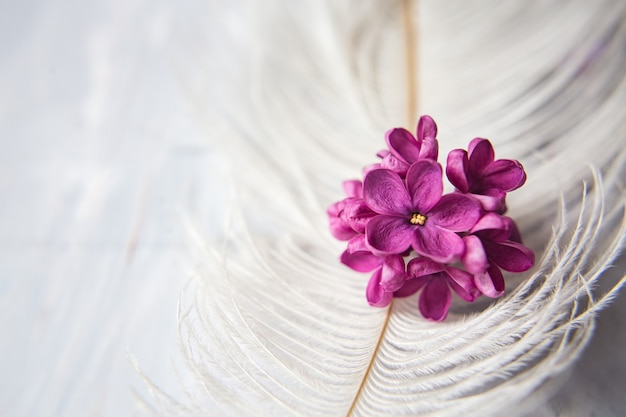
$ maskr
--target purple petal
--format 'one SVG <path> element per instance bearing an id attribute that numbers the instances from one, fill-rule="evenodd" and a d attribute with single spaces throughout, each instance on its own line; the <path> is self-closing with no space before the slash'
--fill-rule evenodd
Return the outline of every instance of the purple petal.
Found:
<path id="1" fill-rule="evenodd" d="M 387 154 L 383 159 L 380 164 L 382 168 L 391 170 L 395 172 L 402 177 L 405 177 L 408 169 L 410 165 L 407 163 L 397 158 L 391 154 Z"/>
<path id="2" fill-rule="evenodd" d="M 523 243 L 522 240 L 521 235 L 518 228 L 516 223 L 511 219 L 510 230 L 510 235 L 508 239 L 515 242 L 519 243 Z"/>
<path id="3" fill-rule="evenodd" d="M 478 289 L 485 295 L 492 298 L 496 298 L 500 296 L 504 293 L 505 287 L 504 279 L 502 273 L 496 265 L 492 265 L 486 272 L 474 275 L 474 281 Z"/>
<path id="4" fill-rule="evenodd" d="M 460 236 L 446 229 L 440 228 L 435 225 L 429 226 L 428 220 L 425 225 L 417 228 L 413 242 L 413 247 L 418 254 L 428 257 L 437 262 L 446 264 L 458 260 L 463 254 L 465 250 L 465 244 Z"/>
<path id="5" fill-rule="evenodd" d="M 473 302 L 482 294 L 478 288 L 474 286 L 474 288 L 470 293 L 466 290 L 453 281 L 449 281 L 450 287 L 456 292 L 459 297 L 468 302 Z"/>
<path id="6" fill-rule="evenodd" d="M 380 269 L 373 273 L 368 283 L 366 291 L 366 297 L 368 302 L 371 306 L 380 307 L 385 307 L 389 305 L 393 297 L 393 293 L 385 291 L 380 284 L 381 274 Z"/>
<path id="7" fill-rule="evenodd" d="M 405 129 L 401 128 L 396 128 L 386 132 L 386 141 L 389 147 L 390 152 L 397 158 L 405 162 L 410 163 L 416 162 L 419 158 L 420 150 L 420 145 L 413 135 Z"/>
<path id="8" fill-rule="evenodd" d="M 455 149 L 448 154 L 446 166 L 446 174 L 451 183 L 462 193 L 466 193 L 469 191 L 468 172 L 468 155 L 466 151 L 462 149 Z"/>
<path id="9" fill-rule="evenodd" d="M 423 277 L 418 277 L 420 278 L 407 279 L 402 287 L 398 290 L 394 292 L 394 297 L 405 297 L 410 296 L 414 294 L 422 288 L 422 286 L 428 282 L 429 278 Z"/>
<path id="10" fill-rule="evenodd" d="M 483 172 L 494 160 L 494 151 L 492 145 L 487 139 L 475 138 L 470 142 L 469 149 L 469 173 L 472 178 L 479 178 Z"/>
<path id="11" fill-rule="evenodd" d="M 465 195 L 457 193 L 444 195 L 428 214 L 426 222 L 431 222 L 440 227 L 456 232 L 467 231 L 473 227 L 479 219 L 481 215 L 481 205 L 474 199 Z"/>
<path id="12" fill-rule="evenodd" d="M 426 137 L 421 144 L 421 148 L 420 152 L 419 159 L 430 159 L 437 162 L 438 154 L 438 141 L 433 137 Z"/>
<path id="13" fill-rule="evenodd" d="M 402 256 L 396 255 L 390 255 L 385 258 L 382 266 L 381 285 L 385 291 L 392 292 L 398 290 L 403 286 L 406 277 L 404 260 Z"/>
<path id="14" fill-rule="evenodd" d="M 447 315 L 451 301 L 451 294 L 447 282 L 442 273 L 429 280 L 422 292 L 419 299 L 419 308 L 423 316 L 429 320 L 438 321 L 444 320 Z"/>
<path id="15" fill-rule="evenodd" d="M 519 243 L 511 241 L 506 241 L 497 243 L 485 241 L 483 243 L 487 254 L 490 259 L 504 270 L 512 272 L 522 272 L 531 268 L 534 264 L 535 255 L 530 249 Z"/>
<path id="16" fill-rule="evenodd" d="M 471 155 L 473 152 L 476 146 L 483 141 L 487 140 L 482 138 L 477 137 L 477 138 L 472 139 L 468 145 L 468 155 Z"/>
<path id="17" fill-rule="evenodd" d="M 345 193 L 347 197 L 351 197 L 362 198 L 362 182 L 359 180 L 348 180 L 343 182 L 343 188 Z"/>
<path id="18" fill-rule="evenodd" d="M 469 235 L 462 238 L 466 245 L 466 250 L 461 259 L 461 262 L 468 272 L 474 274 L 481 273 L 487 270 L 489 266 L 488 259 L 480 239 L 473 235 Z"/>
<path id="19" fill-rule="evenodd" d="M 355 231 L 348 225 L 342 220 L 337 218 L 329 218 L 329 228 L 332 236 L 341 241 L 345 241 L 350 239 L 358 233 Z"/>
<path id="20" fill-rule="evenodd" d="M 419 159 L 431 159 L 436 161 L 438 157 L 438 143 L 436 139 L 437 131 L 437 126 L 433 119 L 429 116 L 422 116 L 419 121 L 417 127 L 417 140 L 421 145 Z"/>
<path id="21" fill-rule="evenodd" d="M 345 207 L 345 204 L 346 200 L 344 199 L 345 200 L 338 201 L 330 205 L 327 210 L 327 215 L 330 217 L 339 217 L 343 211 Z"/>
<path id="22" fill-rule="evenodd" d="M 409 248 L 414 238 L 416 226 L 411 225 L 407 218 L 394 216 L 380 215 L 372 218 L 368 223 L 366 227 L 366 242 L 371 248 L 384 253 L 400 254 Z"/>
<path id="23" fill-rule="evenodd" d="M 349 240 L 357 234 L 347 222 L 343 219 L 343 214 L 345 207 L 345 200 L 343 200 L 332 204 L 327 210 L 327 213 L 329 221 L 329 228 L 332 235 L 339 240 Z"/>
<path id="24" fill-rule="evenodd" d="M 480 238 L 480 239 L 500 242 L 508 239 L 512 222 L 510 218 L 493 213 L 487 213 L 482 217 L 470 231 L 470 233 L 474 234 Z"/>
<path id="25" fill-rule="evenodd" d="M 526 175 L 523 167 L 518 161 L 502 159 L 493 162 L 483 172 L 481 181 L 481 188 L 488 189 L 496 189 L 504 191 L 512 191 L 522 186 L 526 180 Z"/>
<path id="26" fill-rule="evenodd" d="M 345 208 L 343 213 L 345 218 L 352 229 L 358 233 L 364 233 L 366 225 L 372 217 L 376 215 L 367 205 L 363 199 L 357 198 L 351 198 L 346 203 Z"/>
<path id="27" fill-rule="evenodd" d="M 484 211 L 503 213 L 506 209 L 505 201 L 506 193 L 498 190 L 488 190 L 482 192 L 482 194 L 471 193 L 470 195 L 474 198 L 479 201 Z"/>
<path id="28" fill-rule="evenodd" d="M 450 266 L 446 271 L 450 278 L 449 283 L 458 295 L 466 301 L 472 302 L 481 294 L 474 282 L 473 275 L 465 271 Z"/>
<path id="29" fill-rule="evenodd" d="M 419 257 L 421 258 L 415 258 L 410 261 L 407 266 L 407 273 L 408 279 L 422 277 L 430 275 L 444 271 L 445 267 L 439 263 L 427 258 Z"/>
<path id="30" fill-rule="evenodd" d="M 375 269 L 380 267 L 383 260 L 381 257 L 378 257 L 368 251 L 358 251 L 351 253 L 347 250 L 341 254 L 340 260 L 343 264 L 358 272 L 369 272 Z"/>
<path id="31" fill-rule="evenodd" d="M 366 245 L 365 240 L 365 235 L 361 234 L 352 238 L 348 241 L 347 248 L 348 253 L 352 253 L 360 251 L 369 251 L 369 249 Z"/>
<path id="32" fill-rule="evenodd" d="M 367 205 L 374 211 L 381 214 L 387 214 L 406 215 L 411 213 L 411 200 L 402 180 L 395 172 L 385 169 L 380 169 L 369 172 L 365 177 L 363 189 L 364 199 Z"/>
<path id="33" fill-rule="evenodd" d="M 418 141 L 422 141 L 426 138 L 435 138 L 437 134 L 437 126 L 434 120 L 429 116 L 425 115 L 419 118 L 417 129 L 417 137 Z"/>
<path id="34" fill-rule="evenodd" d="M 423 214 L 428 212 L 431 208 L 435 206 L 440 199 L 443 192 L 442 169 L 438 163 L 430 160 L 421 160 L 411 165 L 407 173 L 406 180 L 412 203 L 412 208 Z"/>

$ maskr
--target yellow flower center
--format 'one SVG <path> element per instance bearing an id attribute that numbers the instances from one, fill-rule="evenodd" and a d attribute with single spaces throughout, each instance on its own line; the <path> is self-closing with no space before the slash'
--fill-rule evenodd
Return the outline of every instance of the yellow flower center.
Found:
<path id="1" fill-rule="evenodd" d="M 419 213 L 413 213 L 410 219 L 410 223 L 414 225 L 418 225 L 422 226 L 425 224 L 427 217 Z"/>

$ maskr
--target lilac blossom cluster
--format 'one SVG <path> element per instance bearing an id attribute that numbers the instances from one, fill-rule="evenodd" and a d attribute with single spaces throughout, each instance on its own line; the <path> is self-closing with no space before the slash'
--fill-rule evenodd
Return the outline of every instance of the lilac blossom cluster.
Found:
<path id="1" fill-rule="evenodd" d="M 517 160 L 496 159 L 492 145 L 487 139 L 475 138 L 469 143 L 468 150 L 454 149 L 447 157 L 446 176 L 455 188 L 454 192 L 443 195 L 443 168 L 438 162 L 437 126 L 430 116 L 421 116 L 417 128 L 417 137 L 405 129 L 396 128 L 386 132 L 387 149 L 378 152 L 380 162 L 365 168 L 363 181 L 353 180 L 343 182 L 346 198 L 331 205 L 327 210 L 332 236 L 347 243 L 347 248 L 341 255 L 341 262 L 356 271 L 372 273 L 365 293 L 370 305 L 380 307 L 389 305 L 393 297 L 405 297 L 420 291 L 418 306 L 424 318 L 436 321 L 445 320 L 451 303 L 451 289 L 470 303 L 482 294 L 496 298 L 504 293 L 505 283 L 502 271 L 519 272 L 528 270 L 534 263 L 534 253 L 522 244 L 519 231 L 514 221 L 506 215 L 506 193 L 522 186 L 526 180 L 525 170 Z"/>

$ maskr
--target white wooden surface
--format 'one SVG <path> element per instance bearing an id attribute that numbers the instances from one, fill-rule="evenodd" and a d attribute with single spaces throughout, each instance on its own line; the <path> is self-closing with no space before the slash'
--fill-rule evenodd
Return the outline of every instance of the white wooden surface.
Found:
<path id="1" fill-rule="evenodd" d="M 185 287 L 191 266 L 180 212 L 188 213 L 209 236 L 218 236 L 222 220 L 226 173 L 223 160 L 208 143 L 180 87 L 166 42 L 174 3 L 147 0 L 47 1 L 0 2 L 0 416 L 129 416 L 139 412 L 132 391 L 146 397 L 147 391 L 134 369 L 127 353 L 137 358 L 141 367 L 163 388 L 175 394 L 181 391 L 172 365 L 177 361 L 176 310 L 179 291 Z M 600 316 L 596 335 L 562 392 L 541 412 L 548 416 L 617 416 L 626 414 L 626 354 L 626 305 L 621 298 Z M 626 269 L 623 260 L 614 275 Z"/>
<path id="2" fill-rule="evenodd" d="M 159 384 L 176 392 L 178 388 L 171 362 L 177 357 L 176 316 L 178 294 L 187 281 L 190 264 L 183 261 L 187 247 L 179 212 L 195 214 L 210 236 L 214 225 L 220 225 L 220 160 L 193 126 L 170 67 L 164 41 L 168 5 L 150 1 L 36 1 L 0 2 L 0 416 L 108 416 L 131 415 L 135 407 L 131 389 L 137 386 L 144 396 L 147 392 L 127 355 L 129 351 Z"/>

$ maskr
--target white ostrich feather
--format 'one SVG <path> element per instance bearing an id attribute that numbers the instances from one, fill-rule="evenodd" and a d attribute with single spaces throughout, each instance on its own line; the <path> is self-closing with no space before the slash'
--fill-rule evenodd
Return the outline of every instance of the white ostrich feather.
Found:
<path id="1" fill-rule="evenodd" d="M 348 270 L 337 261 L 342 246 L 327 231 L 325 207 L 341 197 L 340 181 L 360 175 L 360 168 L 373 161 L 388 128 L 406 124 L 405 34 L 401 17 L 408 11 L 398 2 L 286 2 L 232 4 L 229 8 L 199 9 L 197 20 L 180 22 L 190 28 L 181 39 L 173 58 L 181 73 L 181 84 L 208 135 L 231 160 L 233 196 L 229 223 L 222 242 L 207 242 L 198 228 L 191 227 L 197 254 L 193 285 L 184 291 L 179 314 L 182 352 L 195 380 L 184 398 L 171 398 L 146 378 L 155 395 L 154 413 L 163 415 L 456 416 L 524 415 L 542 404 L 556 390 L 593 333 L 595 315 L 614 298 L 625 279 L 603 283 L 604 272 L 616 261 L 626 237 L 624 178 L 625 79 L 626 7 L 621 2 L 533 2 L 528 4 L 421 1 L 410 15 L 418 29 L 418 91 L 420 112 L 431 114 L 439 124 L 442 155 L 478 136 L 490 137 L 500 157 L 522 159 L 529 176 L 528 184 L 509 198 L 510 210 L 538 259 L 536 267 L 519 278 L 510 277 L 507 295 L 497 300 L 484 299 L 471 306 L 454 304 L 446 323 L 431 323 L 421 318 L 414 297 L 396 300 L 388 310 L 369 307 L 364 296 L 367 276 Z"/>

